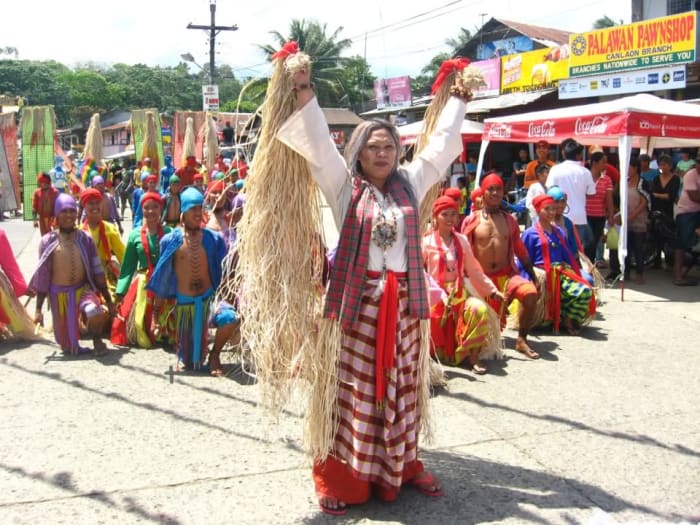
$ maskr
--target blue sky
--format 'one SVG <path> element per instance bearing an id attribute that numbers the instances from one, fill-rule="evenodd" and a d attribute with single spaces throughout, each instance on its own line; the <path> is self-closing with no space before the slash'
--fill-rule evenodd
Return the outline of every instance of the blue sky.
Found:
<path id="1" fill-rule="evenodd" d="M 350 2 L 257 0 L 253 2 L 218 0 L 216 18 L 217 25 L 239 25 L 238 31 L 220 33 L 217 39 L 217 62 L 230 65 L 238 77 L 265 75 L 268 70 L 263 54 L 258 51 L 256 44 L 273 43 L 268 31 L 275 30 L 285 34 L 292 19 L 314 19 L 327 25 L 329 33 L 342 26 L 341 37 L 354 39 L 350 54 L 365 56 L 372 67 L 372 73 L 380 77 L 415 75 L 435 55 L 449 50 L 443 41 L 457 35 L 462 26 L 474 31 L 481 23 L 493 17 L 581 32 L 589 30 L 594 20 L 604 15 L 630 22 L 630 0 L 497 0 L 485 1 L 463 0 L 431 0 L 421 3 L 402 0 L 354 0 Z M 158 0 L 120 0 L 116 2 L 23 0 L 20 5 L 23 13 L 42 13 L 21 23 L 4 18 L 0 28 L 0 47 L 16 46 L 22 59 L 56 60 L 70 66 L 86 62 L 109 64 L 118 62 L 168 66 L 178 64 L 182 53 L 191 53 L 200 65 L 208 62 L 208 35 L 202 31 L 185 29 L 188 23 L 207 25 L 210 19 L 209 0 L 170 1 Z"/>

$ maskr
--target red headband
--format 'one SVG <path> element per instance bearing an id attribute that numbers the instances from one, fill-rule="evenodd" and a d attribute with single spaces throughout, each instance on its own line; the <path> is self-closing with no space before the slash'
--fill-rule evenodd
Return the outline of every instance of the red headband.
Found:
<path id="1" fill-rule="evenodd" d="M 432 213 L 433 217 L 435 217 L 445 210 L 452 209 L 458 212 L 458 206 L 456 202 L 451 197 L 447 196 L 443 196 L 438 198 L 434 201 L 432 209 Z"/>
<path id="2" fill-rule="evenodd" d="M 102 193 L 98 190 L 94 188 L 88 188 L 83 191 L 80 195 L 80 200 L 82 207 L 85 207 L 87 203 L 94 200 L 101 201 L 103 197 Z"/>
<path id="3" fill-rule="evenodd" d="M 152 191 L 148 191 L 143 194 L 141 198 L 140 204 L 142 208 L 147 202 L 152 201 L 156 201 L 161 208 L 163 205 L 163 200 L 160 194 Z"/>
<path id="4" fill-rule="evenodd" d="M 498 186 L 501 188 L 505 187 L 503 181 L 500 176 L 495 173 L 491 173 L 482 179 L 480 184 L 480 188 L 484 190 L 493 186 Z"/>
<path id="5" fill-rule="evenodd" d="M 443 191 L 443 195 L 451 198 L 456 201 L 456 202 L 461 203 L 462 199 L 462 195 L 461 190 L 457 189 L 459 188 L 449 187 L 451 188 L 447 188 Z"/>
<path id="6" fill-rule="evenodd" d="M 552 196 L 546 194 L 542 194 L 535 197 L 532 201 L 533 206 L 538 213 L 540 213 L 544 207 L 555 203 L 555 202 Z"/>
<path id="7" fill-rule="evenodd" d="M 272 60 L 279 58 L 285 58 L 291 55 L 298 53 L 299 49 L 298 50 L 298 45 L 296 41 L 290 41 L 285 43 L 282 48 L 271 56 Z"/>
<path id="8" fill-rule="evenodd" d="M 193 181 L 200 180 L 204 180 L 204 178 L 202 174 L 198 173 L 193 176 Z"/>
<path id="9" fill-rule="evenodd" d="M 41 182 L 51 183 L 51 177 L 47 174 L 42 172 L 42 173 L 39 174 L 37 179 L 39 184 L 43 183 Z"/>
<path id="10" fill-rule="evenodd" d="M 155 174 L 151 174 L 146 177 L 146 183 L 155 182 L 157 183 L 158 179 L 158 178 Z"/>
<path id="11" fill-rule="evenodd" d="M 479 198 L 483 197 L 483 189 L 481 188 L 476 188 L 471 192 L 470 197 L 470 201 L 474 201 Z"/>
<path id="12" fill-rule="evenodd" d="M 208 189 L 208 193 L 220 193 L 222 192 L 224 187 L 223 183 L 223 179 L 219 179 L 221 180 L 212 181 L 209 185 Z"/>
<path id="13" fill-rule="evenodd" d="M 447 60 L 442 63 L 432 86 L 432 90 L 431 94 L 434 95 L 450 74 L 456 71 L 461 71 L 471 63 L 468 58 L 456 58 L 454 59 Z"/>

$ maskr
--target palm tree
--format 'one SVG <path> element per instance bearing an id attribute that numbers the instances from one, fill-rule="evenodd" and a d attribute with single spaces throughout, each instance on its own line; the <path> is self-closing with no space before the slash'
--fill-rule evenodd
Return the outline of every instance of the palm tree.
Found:
<path id="1" fill-rule="evenodd" d="M 624 23 L 622 19 L 615 21 L 606 15 L 596 20 L 593 25 L 593 29 L 602 29 L 616 26 L 617 25 L 621 25 Z"/>
<path id="2" fill-rule="evenodd" d="M 327 25 L 312 21 L 295 19 L 291 22 L 288 36 L 284 36 L 278 31 L 271 32 L 277 43 L 273 45 L 259 45 L 258 47 L 268 55 L 268 59 L 286 42 L 292 40 L 296 41 L 300 49 L 310 56 L 312 63 L 312 77 L 319 102 L 322 106 L 338 106 L 346 94 L 342 84 L 343 66 L 348 59 L 340 56 L 353 42 L 349 39 L 339 39 L 339 35 L 343 28 L 339 27 L 330 34 L 327 34 Z"/>
<path id="3" fill-rule="evenodd" d="M 13 55 L 17 59 L 19 55 L 18 49 L 14 47 L 8 46 L 6 47 L 0 47 L 0 54 Z"/>
<path id="4" fill-rule="evenodd" d="M 453 38 L 449 38 L 445 40 L 445 44 L 447 45 L 452 49 L 452 53 L 454 54 L 461 50 L 474 36 L 471 31 L 463 27 L 462 27 L 459 32 L 457 36 Z"/>

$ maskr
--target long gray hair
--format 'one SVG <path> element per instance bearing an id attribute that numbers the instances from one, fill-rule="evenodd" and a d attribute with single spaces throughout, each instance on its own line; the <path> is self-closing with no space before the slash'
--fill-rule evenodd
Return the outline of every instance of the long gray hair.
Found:
<path id="1" fill-rule="evenodd" d="M 396 154 L 392 171 L 391 177 L 396 177 L 407 190 L 416 208 L 418 204 L 412 186 L 406 177 L 399 168 L 400 137 L 396 127 L 386 120 L 380 119 L 370 119 L 359 124 L 353 132 L 345 148 L 345 156 L 346 164 L 352 176 L 364 177 L 359 159 L 360 154 L 362 150 L 366 145 L 372 133 L 378 130 L 386 130 L 392 138 L 396 148 Z"/>
<path id="2" fill-rule="evenodd" d="M 359 124 L 353 132 L 345 148 L 345 158 L 347 166 L 353 176 L 357 175 L 363 176 L 359 158 L 361 151 L 366 145 L 372 133 L 378 130 L 386 130 L 390 135 L 395 145 L 397 154 L 392 169 L 394 173 L 398 168 L 398 154 L 400 150 L 400 140 L 398 132 L 395 127 L 388 121 L 381 119 L 370 119 Z"/>

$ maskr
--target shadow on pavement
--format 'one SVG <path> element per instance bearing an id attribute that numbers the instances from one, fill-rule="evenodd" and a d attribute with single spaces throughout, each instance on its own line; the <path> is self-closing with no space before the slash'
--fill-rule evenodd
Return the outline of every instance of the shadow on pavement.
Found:
<path id="1" fill-rule="evenodd" d="M 632 510 L 652 516 L 660 516 L 654 510 L 622 499 L 598 487 L 574 479 L 525 468 L 442 451 L 424 451 L 422 457 L 427 467 L 439 477 L 445 493 L 444 497 L 435 499 L 421 495 L 409 486 L 403 488 L 396 502 L 386 504 L 374 499 L 363 505 L 349 507 L 347 515 L 342 519 L 328 517 L 320 512 L 302 521 L 310 525 L 330 523 L 385 522 L 412 524 L 440 523 L 445 524 L 471 524 L 509 520 L 516 522 L 551 523 L 551 513 L 546 518 L 529 510 L 528 505 L 544 510 L 562 509 L 562 515 L 558 516 L 558 522 L 580 523 L 580 516 L 575 518 L 566 514 L 567 509 L 592 509 L 598 507 L 607 512 L 618 512 Z"/>
<path id="2" fill-rule="evenodd" d="M 60 373 L 53 373 L 36 370 L 31 370 L 15 363 L 9 362 L 4 358 L 0 358 L 0 364 L 16 370 L 62 383 L 67 386 L 74 387 L 107 399 L 122 402 L 129 405 L 165 415 L 184 423 L 193 424 L 200 426 L 209 430 L 213 430 L 257 442 L 269 442 L 268 440 L 235 431 L 229 428 L 194 417 L 179 413 L 169 408 L 160 407 L 152 403 L 133 400 L 118 392 L 105 392 L 85 384 L 77 379 L 71 380 L 63 378 Z M 299 447 L 295 444 L 287 441 L 283 444 L 291 450 L 299 451 Z"/>
<path id="3" fill-rule="evenodd" d="M 655 447 L 691 457 L 700 458 L 700 451 L 694 450 L 682 445 L 672 445 L 664 443 L 654 438 L 641 434 L 631 434 L 623 432 L 601 430 L 581 422 L 551 414 L 538 415 L 501 404 L 487 401 L 474 397 L 464 392 L 455 392 L 445 391 L 443 395 L 471 403 L 484 408 L 500 410 L 506 412 L 520 415 L 526 417 L 556 423 L 567 426 L 571 429 L 581 430 L 609 438 L 618 439 Z"/>
<path id="4" fill-rule="evenodd" d="M 28 472 L 24 468 L 0 463 L 0 469 L 10 474 L 41 482 L 50 486 L 67 492 L 74 498 L 86 498 L 99 503 L 113 510 L 120 510 L 140 519 L 157 523 L 176 525 L 183 523 L 175 517 L 161 512 L 156 513 L 150 512 L 136 501 L 133 497 L 121 497 L 121 502 L 117 501 L 118 492 L 90 491 L 81 491 L 76 485 L 72 472 L 59 472 L 51 476 L 43 472 Z M 47 498 L 40 501 L 46 502 Z M 59 499 L 65 499 L 64 495 Z"/>

